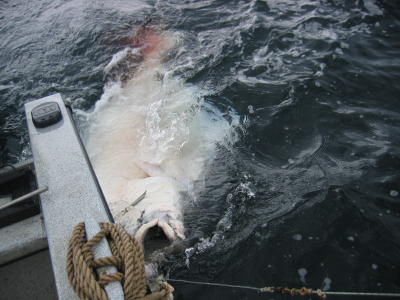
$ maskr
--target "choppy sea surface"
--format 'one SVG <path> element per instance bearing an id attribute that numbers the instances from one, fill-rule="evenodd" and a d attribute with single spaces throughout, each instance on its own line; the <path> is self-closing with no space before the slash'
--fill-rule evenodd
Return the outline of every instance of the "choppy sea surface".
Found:
<path id="1" fill-rule="evenodd" d="M 179 46 L 168 60 L 167 67 L 171 75 L 203 91 L 202 98 L 209 110 L 217 109 L 231 124 L 235 118 L 235 140 L 228 146 L 216 145 L 219 150 L 207 167 L 202 183 L 194 188 L 195 199 L 186 203 L 184 212 L 187 235 L 199 239 L 187 252 L 169 257 L 170 276 L 176 278 L 256 286 L 270 285 L 296 287 L 306 286 L 328 290 L 387 292 L 400 291 L 400 3 L 394 0 L 246 1 L 142 1 L 120 0 L 114 1 L 2 0 L 0 8 L 0 164 L 12 163 L 31 157 L 23 107 L 26 102 L 58 92 L 79 112 L 90 111 L 103 94 L 106 81 L 104 69 L 115 54 L 124 49 L 124 39 L 136 28 L 148 20 L 179 37 Z M 261 295 L 241 290 L 191 286 L 175 283 L 176 299 L 280 299 L 286 297 Z"/>

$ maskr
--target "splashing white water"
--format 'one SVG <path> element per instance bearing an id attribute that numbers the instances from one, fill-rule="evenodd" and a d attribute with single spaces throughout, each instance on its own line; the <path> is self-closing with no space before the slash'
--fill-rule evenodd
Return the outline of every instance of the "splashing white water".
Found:
<path id="1" fill-rule="evenodd" d="M 143 178 L 147 176 L 168 176 L 176 179 L 187 187 L 191 185 L 203 175 L 207 166 L 215 157 L 218 146 L 226 146 L 235 142 L 236 136 L 234 127 L 239 123 L 238 117 L 233 113 L 229 113 L 229 122 L 225 115 L 204 99 L 208 92 L 197 87 L 186 83 L 178 77 L 172 76 L 170 71 L 162 64 L 160 57 L 151 57 L 142 62 L 127 82 L 109 82 L 106 86 L 101 99 L 97 102 L 93 111 L 87 115 L 89 126 L 86 136 L 86 146 L 107 198 L 119 199 L 117 191 L 121 189 L 121 182 L 117 183 L 116 178 Z M 134 51 L 125 49 L 115 55 L 105 69 L 107 73 Z M 170 39 L 167 43 L 174 43 Z"/>

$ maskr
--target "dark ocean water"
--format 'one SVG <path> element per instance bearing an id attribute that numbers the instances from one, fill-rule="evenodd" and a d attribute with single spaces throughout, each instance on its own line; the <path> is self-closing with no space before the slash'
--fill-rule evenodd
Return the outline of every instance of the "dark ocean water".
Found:
<path id="1" fill-rule="evenodd" d="M 131 31 L 150 18 L 153 23 L 180 36 L 179 49 L 169 61 L 174 75 L 211 92 L 206 101 L 223 111 L 235 111 L 240 118 L 239 141 L 228 151 L 222 149 L 207 174 L 204 185 L 196 190 L 198 200 L 185 208 L 185 222 L 189 237 L 201 237 L 192 250 L 169 258 L 170 277 L 260 286 L 270 285 L 379 292 L 400 291 L 400 5 L 397 1 L 362 0 L 356 1 L 268 1 L 88 1 L 2 0 L 0 6 L 0 163 L 11 163 L 30 157 L 23 107 L 25 102 L 58 92 L 77 110 L 89 110 L 102 95 L 105 82 L 103 70 L 113 55 L 125 46 L 122 41 Z M 280 299 L 286 297 L 258 295 L 238 290 L 198 287 L 176 284 L 176 299 Z"/>

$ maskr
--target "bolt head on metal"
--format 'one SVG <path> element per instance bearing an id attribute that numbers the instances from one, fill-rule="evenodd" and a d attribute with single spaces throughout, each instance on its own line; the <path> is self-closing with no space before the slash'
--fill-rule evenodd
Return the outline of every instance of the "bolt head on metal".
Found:
<path id="1" fill-rule="evenodd" d="M 59 122 L 62 118 L 61 110 L 60 109 L 59 105 L 55 102 L 48 102 L 41 104 L 34 108 L 31 112 L 33 124 L 38 128 L 42 128 L 50 126 Z"/>

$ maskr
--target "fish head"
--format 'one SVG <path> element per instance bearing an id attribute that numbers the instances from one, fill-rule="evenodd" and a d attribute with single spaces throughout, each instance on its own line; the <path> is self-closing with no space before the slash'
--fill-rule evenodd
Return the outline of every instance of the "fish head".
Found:
<path id="1" fill-rule="evenodd" d="M 142 216 L 142 223 L 136 232 L 135 237 L 142 247 L 145 257 L 145 266 L 146 276 L 148 279 L 155 278 L 160 275 L 159 268 L 165 261 L 166 256 L 165 255 L 179 252 L 182 247 L 180 247 L 185 239 L 183 222 L 179 213 L 172 211 L 167 211 L 157 210 Z"/>
<path id="2" fill-rule="evenodd" d="M 153 248 L 162 248 L 170 246 L 174 242 L 185 239 L 183 221 L 180 212 L 160 210 L 155 210 L 146 214 L 145 210 L 142 217 L 142 222 L 137 231 L 135 237 L 147 252 L 155 249 Z"/>
<path id="3" fill-rule="evenodd" d="M 185 239 L 183 220 L 182 203 L 182 197 L 184 189 L 178 181 L 170 177 L 162 176 L 157 176 L 153 177 L 148 177 L 135 181 L 135 183 L 128 188 L 131 190 L 126 192 L 138 199 L 131 201 L 135 204 L 131 207 L 132 214 L 128 214 L 124 216 L 124 223 L 132 226 L 132 232 L 146 253 L 162 248 L 168 247 L 174 242 Z M 138 193 L 142 196 L 137 198 Z"/>

